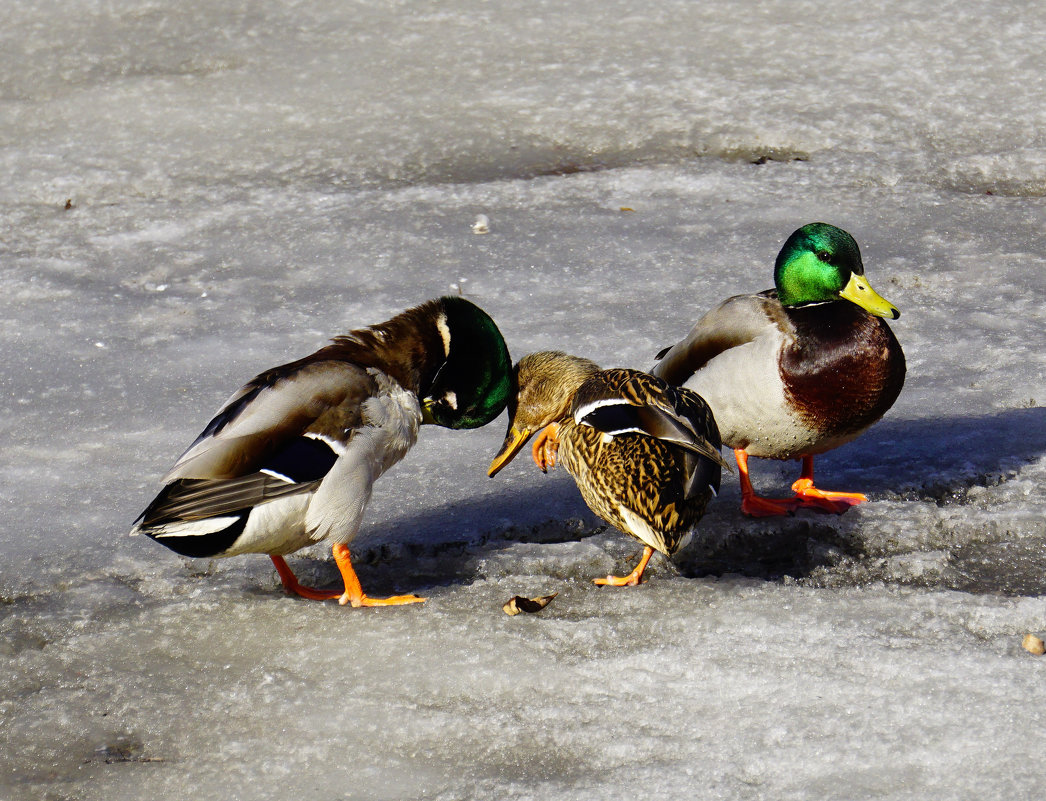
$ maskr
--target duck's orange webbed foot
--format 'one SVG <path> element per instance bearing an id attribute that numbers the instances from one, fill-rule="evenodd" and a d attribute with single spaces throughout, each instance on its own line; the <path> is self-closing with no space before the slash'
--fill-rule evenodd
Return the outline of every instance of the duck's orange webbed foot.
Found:
<path id="1" fill-rule="evenodd" d="M 394 596 L 389 598 L 372 598 L 364 594 L 351 562 L 351 558 L 347 546 L 341 545 L 333 545 L 333 552 L 335 560 L 343 577 L 345 588 L 344 592 L 336 590 L 321 590 L 301 585 L 288 566 L 282 556 L 271 556 L 272 561 L 285 588 L 290 592 L 306 599 L 324 601 L 338 598 L 340 605 L 350 604 L 354 607 L 365 607 L 399 605 L 423 602 L 425 599 L 415 595 Z"/>
<path id="2" fill-rule="evenodd" d="M 339 604 L 344 605 L 349 604 L 354 607 L 375 607 L 403 605 L 426 602 L 425 598 L 413 594 L 405 595 L 393 596 L 382 598 L 373 598 L 364 594 L 358 598 L 354 599 L 346 595 L 341 596 L 339 600 Z"/>
<path id="3" fill-rule="evenodd" d="M 634 570 L 626 576 L 622 577 L 610 575 L 604 578 L 599 578 L 592 580 L 596 585 L 605 586 L 636 586 L 641 582 L 644 571 L 654 552 L 653 548 L 646 546 L 640 561 Z"/>
<path id="4" fill-rule="evenodd" d="M 836 514 L 842 514 L 852 507 L 868 501 L 868 497 L 863 494 L 857 493 L 823 491 L 814 487 L 811 479 L 801 478 L 792 485 L 799 506 L 803 508 L 810 508 Z"/>
<path id="5" fill-rule="evenodd" d="M 803 508 L 809 508 L 835 514 L 842 514 L 852 507 L 868 501 L 868 497 L 861 493 L 837 492 L 820 490 L 814 487 L 813 466 L 813 456 L 804 456 L 801 476 L 792 486 L 798 505 Z"/>
<path id="6" fill-rule="evenodd" d="M 532 451 L 534 462 L 545 474 L 556 465 L 559 444 L 558 435 L 558 424 L 552 423 L 545 427 L 536 437 L 532 445 Z"/>
<path id="7" fill-rule="evenodd" d="M 352 565 L 349 548 L 343 544 L 335 544 L 332 548 L 333 555 L 344 580 L 345 590 L 339 597 L 339 604 L 344 605 L 349 604 L 354 607 L 369 607 L 402 605 L 425 602 L 424 598 L 412 594 L 380 598 L 373 598 L 364 594 L 358 578 Z"/>

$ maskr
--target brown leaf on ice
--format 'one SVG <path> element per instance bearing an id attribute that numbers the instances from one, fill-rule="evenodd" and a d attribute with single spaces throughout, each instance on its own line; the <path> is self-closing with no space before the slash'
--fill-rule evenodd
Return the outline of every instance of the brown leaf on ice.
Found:
<path id="1" fill-rule="evenodd" d="M 522 596 L 515 596 L 503 605 L 503 611 L 508 615 L 513 616 L 522 612 L 530 614 L 537 613 L 551 602 L 559 593 L 553 593 L 550 595 L 533 598 L 526 598 Z"/>

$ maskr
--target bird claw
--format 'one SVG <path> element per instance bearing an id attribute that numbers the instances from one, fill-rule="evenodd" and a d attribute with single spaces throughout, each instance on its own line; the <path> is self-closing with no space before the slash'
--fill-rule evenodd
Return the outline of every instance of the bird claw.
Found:
<path id="1" fill-rule="evenodd" d="M 804 477 L 793 483 L 792 488 L 796 495 L 796 500 L 800 507 L 835 514 L 842 514 L 852 507 L 868 501 L 868 497 L 860 493 L 824 491 L 814 487 L 812 479 Z"/>
<path id="2" fill-rule="evenodd" d="M 394 596 L 383 598 L 374 598 L 364 595 L 360 597 L 352 597 L 347 593 L 343 593 L 339 599 L 339 604 L 344 606 L 348 604 L 355 608 L 364 607 L 372 607 L 402 605 L 424 602 L 427 599 L 412 594 L 408 595 Z"/>
<path id="3" fill-rule="evenodd" d="M 545 473 L 550 469 L 554 468 L 557 460 L 559 443 L 558 438 L 558 425 L 553 423 L 545 427 L 537 436 L 532 446 L 532 453 L 535 464 Z"/>
<path id="4" fill-rule="evenodd" d="M 637 586 L 640 582 L 639 577 L 630 574 L 629 576 L 621 577 L 609 575 L 604 578 L 593 579 L 593 583 L 599 586 Z"/>
<path id="5" fill-rule="evenodd" d="M 599 586 L 637 586 L 641 583 L 644 572 L 654 552 L 653 548 L 649 546 L 644 546 L 644 550 L 639 562 L 633 570 L 627 576 L 621 577 L 609 575 L 605 578 L 598 578 L 593 580 L 593 583 Z"/>

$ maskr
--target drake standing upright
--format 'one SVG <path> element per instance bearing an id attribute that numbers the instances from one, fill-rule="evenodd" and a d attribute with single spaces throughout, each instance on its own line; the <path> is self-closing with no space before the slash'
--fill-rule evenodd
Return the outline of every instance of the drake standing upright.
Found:
<path id="1" fill-rule="evenodd" d="M 780 251 L 775 264 L 775 289 L 756 294 L 731 297 L 701 318 L 684 340 L 662 352 L 652 374 L 701 394 L 712 408 L 724 444 L 734 449 L 740 473 L 743 512 L 753 516 L 787 514 L 802 506 L 837 513 L 868 499 L 861 493 L 822 491 L 813 486 L 813 457 L 859 437 L 893 405 L 903 386 L 906 369 L 902 349 L 884 318 L 898 319 L 899 311 L 874 291 L 866 279 L 858 245 L 847 232 L 826 223 L 810 223 L 793 232 Z M 771 499 L 758 496 L 749 482 L 747 457 L 803 460 L 802 475 L 793 485 L 794 498 Z"/>

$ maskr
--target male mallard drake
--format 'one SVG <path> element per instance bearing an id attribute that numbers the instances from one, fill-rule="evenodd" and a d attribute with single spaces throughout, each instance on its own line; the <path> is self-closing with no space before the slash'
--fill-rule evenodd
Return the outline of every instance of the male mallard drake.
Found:
<path id="1" fill-rule="evenodd" d="M 445 297 L 411 308 L 382 324 L 353 331 L 303 359 L 265 371 L 233 395 L 165 477 L 165 487 L 137 520 L 131 534 L 142 532 L 186 557 L 215 557 L 257 552 L 270 555 L 285 588 L 306 598 L 320 600 L 340 597 L 340 603 L 356 606 L 396 605 L 423 601 L 414 594 L 376 600 L 363 594 L 347 547 L 358 532 L 374 481 L 409 451 L 423 422 L 454 428 L 474 428 L 490 422 L 505 407 L 511 388 L 511 361 L 504 340 L 493 320 L 475 305 L 459 297 Z M 323 539 L 333 540 L 333 554 L 344 581 L 344 592 L 301 587 L 282 556 Z"/>
<path id="2" fill-rule="evenodd" d="M 628 576 L 596 579 L 597 585 L 637 585 L 654 550 L 672 556 L 685 542 L 720 483 L 720 437 L 709 408 L 698 395 L 638 371 L 626 369 L 601 370 L 589 360 L 557 352 L 541 352 L 525 356 L 516 367 L 517 395 L 509 400 L 510 422 L 505 442 L 487 472 L 492 477 L 506 465 L 535 432 L 541 431 L 533 446 L 534 460 L 544 472 L 555 464 L 558 452 L 590 508 L 605 521 L 640 540 L 646 546 L 640 563 Z"/>
<path id="3" fill-rule="evenodd" d="M 899 311 L 873 290 L 866 279 L 858 245 L 847 232 L 825 223 L 811 223 L 793 232 L 776 258 L 775 290 L 730 298 L 700 319 L 685 340 L 661 353 L 652 373 L 675 385 L 683 385 L 701 394 L 712 408 L 725 445 L 734 449 L 740 473 L 743 513 L 756 516 L 792 513 L 799 506 L 839 513 L 868 499 L 863 494 L 826 492 L 813 487 L 813 457 L 852 440 L 883 416 L 896 400 L 904 383 L 905 361 L 901 347 L 883 317 L 898 319 Z M 792 485 L 796 497 L 777 501 L 755 495 L 747 470 L 747 456 L 803 460 L 801 478 Z"/>

